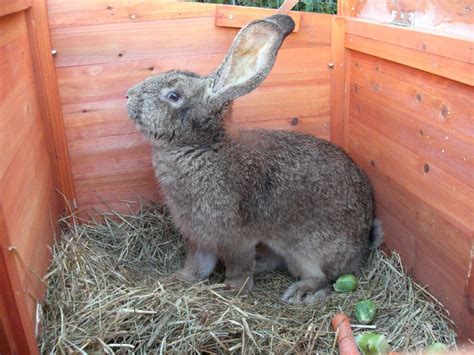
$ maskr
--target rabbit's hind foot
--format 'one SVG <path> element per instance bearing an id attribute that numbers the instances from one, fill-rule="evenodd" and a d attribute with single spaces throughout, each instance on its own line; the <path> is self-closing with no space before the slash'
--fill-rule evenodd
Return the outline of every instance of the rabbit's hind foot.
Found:
<path id="1" fill-rule="evenodd" d="M 325 300 L 331 291 L 330 284 L 326 278 L 322 278 L 310 277 L 311 278 L 306 278 L 296 282 L 289 286 L 289 287 L 283 295 L 282 297 L 282 301 L 289 304 L 299 305 L 319 303 Z"/>

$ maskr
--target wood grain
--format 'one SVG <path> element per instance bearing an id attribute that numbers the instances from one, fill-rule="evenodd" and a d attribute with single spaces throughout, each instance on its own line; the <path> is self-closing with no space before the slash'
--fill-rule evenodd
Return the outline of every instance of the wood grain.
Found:
<path id="1" fill-rule="evenodd" d="M 53 44 L 57 50 L 56 63 L 57 67 L 123 62 L 133 60 L 153 59 L 157 60 L 179 58 L 192 54 L 196 56 L 221 53 L 225 53 L 236 35 L 238 29 L 216 28 L 214 24 L 214 17 L 195 17 L 197 18 L 160 20 L 134 23 L 95 25 L 81 27 L 63 28 L 51 31 Z M 329 24 L 330 16 L 304 14 L 306 30 L 291 34 L 284 43 L 285 48 L 318 47 L 327 46 L 330 42 Z"/>
<path id="2" fill-rule="evenodd" d="M 0 48 L 8 45 L 14 40 L 27 32 L 25 15 L 23 11 L 6 16 L 2 17 L 0 23 Z M 1 73 L 4 75 L 7 73 Z"/>
<path id="3" fill-rule="evenodd" d="M 474 187 L 472 176 L 474 169 L 474 147 L 473 143 L 474 127 L 472 112 L 474 105 L 474 96 L 470 95 L 471 87 L 408 68 L 389 62 L 357 53 L 350 68 L 351 76 L 354 80 L 350 92 L 351 105 L 350 114 L 356 120 L 402 144 L 426 161 L 436 161 L 436 165 L 469 187 Z M 449 108 L 449 115 L 443 117 L 443 107 Z"/>
<path id="4" fill-rule="evenodd" d="M 474 67 L 472 64 L 425 52 L 421 52 L 410 48 L 401 47 L 397 44 L 385 42 L 359 36 L 348 34 L 345 41 L 345 47 L 357 51 L 365 53 L 382 58 L 440 76 L 473 86 L 474 86 L 474 76 L 466 74 L 472 72 Z"/>
<path id="5" fill-rule="evenodd" d="M 331 117 L 330 121 L 331 125 L 330 129 L 332 142 L 342 147 L 344 146 L 344 121 L 345 81 L 345 72 L 346 70 L 344 41 L 345 33 L 345 25 L 346 21 L 342 18 L 333 16 L 331 24 L 331 65 L 333 66 L 331 72 Z"/>
<path id="6" fill-rule="evenodd" d="M 5 334 L 5 339 L 1 341 L 1 351 L 6 353 L 33 354 L 38 354 L 38 350 L 35 337 L 33 324 L 25 306 L 27 304 L 27 300 L 16 266 L 15 253 L 10 248 L 11 244 L 9 232 L 1 201 L 0 202 L 0 283 L 3 287 L 0 287 L 0 330 Z"/>
<path id="7" fill-rule="evenodd" d="M 461 35 L 472 38 L 472 32 L 474 28 L 474 1 L 472 0 L 399 0 L 395 1 L 391 0 L 351 0 L 353 9 L 351 16 L 372 20 L 386 22 L 390 22 L 391 11 L 404 12 L 413 12 L 415 15 L 415 28 L 442 31 L 453 34 Z"/>
<path id="8" fill-rule="evenodd" d="M 440 33 L 434 33 L 424 30 L 387 25 L 382 25 L 367 21 L 352 19 L 348 19 L 346 25 L 346 32 L 352 35 L 358 36 L 392 44 L 402 47 L 416 50 L 425 53 L 429 53 L 467 63 L 474 63 L 474 52 L 471 41 L 446 34 Z"/>
<path id="9" fill-rule="evenodd" d="M 149 147 L 127 118 L 124 97 L 127 89 L 149 76 L 173 69 L 189 70 L 204 75 L 211 73 L 219 65 L 236 33 L 237 29 L 215 28 L 214 13 L 200 13 L 193 16 L 166 16 L 153 4 L 149 10 L 155 17 L 145 21 L 130 21 L 118 24 L 105 20 L 100 10 L 96 20 L 88 23 L 81 22 L 84 6 L 78 9 L 79 1 L 61 5 L 53 0 L 49 6 L 55 9 L 50 14 L 53 25 L 52 40 L 58 52 L 56 63 L 65 128 L 79 207 L 89 213 L 95 208 L 105 211 L 111 206 L 128 209 L 117 200 L 136 200 L 138 192 L 148 199 L 158 195 L 151 165 Z M 299 32 L 291 34 L 284 43 L 271 74 L 255 92 L 235 101 L 232 110 L 232 123 L 238 127 L 259 127 L 303 130 L 327 138 L 329 118 L 330 75 L 327 65 L 330 59 L 330 16 L 315 14 L 301 14 L 301 26 Z M 66 14 L 73 16 L 75 6 L 78 24 L 61 22 Z M 291 126 L 291 120 L 298 118 L 297 126 Z M 243 9 L 252 13 L 255 9 Z"/>
<path id="10" fill-rule="evenodd" d="M 352 155 L 356 161 L 368 174 L 375 191 L 378 213 L 383 222 L 386 242 L 391 250 L 396 250 L 401 252 L 406 267 L 419 283 L 428 286 L 428 290 L 449 310 L 451 319 L 455 321 L 458 326 L 458 333 L 465 338 L 472 337 L 472 328 L 469 328 L 465 318 L 467 309 L 464 300 L 465 295 L 464 287 L 465 281 L 469 274 L 470 256 L 472 237 L 457 228 L 452 224 L 430 205 L 425 203 L 396 182 L 389 176 L 379 170 L 377 166 L 372 166 L 370 160 L 351 150 Z"/>
<path id="11" fill-rule="evenodd" d="M 474 229 L 474 222 L 472 218 L 474 214 L 474 193 L 473 189 L 463 184 L 436 166 L 436 161 L 425 161 L 398 143 L 382 135 L 351 118 L 349 143 L 349 150 L 357 152 L 361 155 L 369 157 L 380 169 L 413 194 L 428 204 L 434 206 L 454 225 L 468 234 Z"/>
<path id="12" fill-rule="evenodd" d="M 65 199 L 74 205 L 75 195 L 75 190 L 74 183 L 72 178 L 62 114 L 60 105 L 57 79 L 53 59 L 51 53 L 51 45 L 46 4 L 44 0 L 32 0 L 32 7 L 26 14 L 33 66 L 36 81 L 38 101 L 48 143 L 47 146 L 53 173 L 55 187 L 62 193 Z M 70 205 L 62 197 L 60 200 L 61 209 L 66 211 Z M 73 211 L 68 211 L 65 213 L 70 213 Z"/>
<path id="13" fill-rule="evenodd" d="M 346 71 L 348 108 L 346 114 L 347 151 L 368 174 L 374 189 L 377 213 L 383 223 L 388 247 L 401 253 L 405 266 L 420 284 L 428 285 L 429 289 L 449 310 L 451 318 L 457 323 L 459 335 L 464 338 L 473 337 L 471 308 L 468 301 L 472 298 L 470 267 L 472 260 L 474 233 L 474 186 L 473 141 L 474 125 L 473 116 L 474 98 L 472 87 L 467 85 L 380 58 L 355 51 L 348 51 L 351 59 Z"/>
<path id="14" fill-rule="evenodd" d="M 215 15 L 215 25 L 221 27 L 243 28 L 243 27 L 252 21 L 264 18 L 275 14 L 277 12 L 273 9 L 267 9 L 261 8 L 224 5 L 217 5 Z M 291 16 L 295 23 L 295 27 L 293 32 L 299 32 L 301 17 L 301 12 L 291 12 L 287 14 Z"/>
<path id="15" fill-rule="evenodd" d="M 96 0 L 92 1 L 78 0 L 48 0 L 47 3 L 51 29 L 94 25 L 101 24 L 133 23 L 153 20 L 204 17 L 214 17 L 216 5 L 191 2 L 182 3 L 178 2 L 165 2 L 153 0 L 115 0 L 111 2 L 110 0 Z"/>
<path id="16" fill-rule="evenodd" d="M 21 12 L 31 6 L 31 0 L 0 0 L 0 17 L 3 16 L 15 13 Z"/>
<path id="17" fill-rule="evenodd" d="M 50 142 L 45 124 L 48 113 L 41 107 L 39 91 L 43 88 L 38 82 L 42 77 L 35 74 L 36 65 L 34 37 L 40 34 L 40 22 L 37 18 L 33 35 L 30 22 L 32 13 L 30 9 L 0 18 L 0 109 L 0 204 L 2 224 L 1 228 L 0 273 L 2 294 L 0 303 L 9 309 L 7 315 L 0 314 L 3 330 L 9 337 L 8 347 L 15 353 L 38 353 L 34 335 L 34 321 L 36 313 L 36 305 L 44 296 L 44 285 L 39 278 L 45 273 L 50 258 L 48 249 L 55 231 L 59 214 L 58 196 L 53 189 L 57 187 L 52 162 L 57 156 L 51 153 Z"/>

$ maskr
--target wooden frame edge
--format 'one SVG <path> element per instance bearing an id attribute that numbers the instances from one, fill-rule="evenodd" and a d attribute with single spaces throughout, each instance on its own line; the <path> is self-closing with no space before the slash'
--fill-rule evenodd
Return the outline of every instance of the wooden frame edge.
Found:
<path id="1" fill-rule="evenodd" d="M 32 7 L 27 10 L 26 13 L 34 69 L 39 93 L 38 98 L 41 109 L 42 118 L 45 123 L 48 139 L 51 143 L 49 147 L 52 167 L 55 178 L 55 184 L 64 197 L 58 196 L 61 208 L 69 214 L 77 209 L 76 198 L 76 194 L 69 156 L 64 124 L 61 106 L 56 71 L 53 57 L 46 4 L 44 0 L 32 0 Z"/>
<path id="2" fill-rule="evenodd" d="M 342 147 L 345 146 L 344 122 L 345 98 L 345 73 L 346 71 L 344 37 L 345 39 L 345 26 L 346 20 L 342 17 L 333 17 L 331 20 L 331 63 L 328 65 L 331 70 L 330 112 L 330 141 Z"/>
<path id="3" fill-rule="evenodd" d="M 0 349 L 1 352 L 7 350 L 13 354 L 38 354 L 39 352 L 35 337 L 33 319 L 30 319 L 26 305 L 26 300 L 16 266 L 15 253 L 10 249 L 11 243 L 2 205 L 0 200 L 0 300 L 0 308 L 4 308 L 8 311 L 1 314 L 0 323 L 7 338 L 5 342 L 7 349 Z"/>

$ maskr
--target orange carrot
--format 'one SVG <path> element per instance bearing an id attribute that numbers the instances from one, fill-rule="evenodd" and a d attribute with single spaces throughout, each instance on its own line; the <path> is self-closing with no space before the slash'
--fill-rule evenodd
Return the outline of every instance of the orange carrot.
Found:
<path id="1" fill-rule="evenodd" d="M 358 349 L 353 335 L 349 318 L 342 313 L 336 313 L 333 317 L 331 323 L 333 328 L 336 332 L 338 344 L 339 351 L 340 355 L 358 355 L 360 354 Z"/>

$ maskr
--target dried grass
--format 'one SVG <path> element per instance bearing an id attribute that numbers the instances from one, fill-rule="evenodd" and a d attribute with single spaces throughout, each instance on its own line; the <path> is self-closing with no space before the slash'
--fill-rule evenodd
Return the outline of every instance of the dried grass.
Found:
<path id="1" fill-rule="evenodd" d="M 53 260 L 47 277 L 48 287 L 47 297 L 42 307 L 43 326 L 40 338 L 40 352 L 45 353 L 90 353 L 96 351 L 108 353 L 225 353 L 232 352 L 248 354 L 254 353 L 337 352 L 334 334 L 330 326 L 330 318 L 338 310 L 352 316 L 353 305 L 360 299 L 372 298 L 378 307 L 375 331 L 385 334 L 394 349 L 401 351 L 412 351 L 436 341 L 455 347 L 455 333 L 440 307 L 429 294 L 403 273 L 399 255 L 386 256 L 380 251 L 373 253 L 359 278 L 359 287 L 355 292 L 348 294 L 333 294 L 322 304 L 314 306 L 290 306 L 281 302 L 279 296 L 294 279 L 285 272 L 257 274 L 255 280 L 255 288 L 251 295 L 224 289 L 222 269 L 215 273 L 210 280 L 192 285 L 182 284 L 169 275 L 181 267 L 183 256 L 183 245 L 165 209 L 160 206 L 145 204 L 137 214 L 105 216 L 102 221 L 79 224 L 77 218 L 71 219 L 67 230 L 53 247 Z M 361 327 L 354 327 L 355 334 L 368 330 Z"/>

